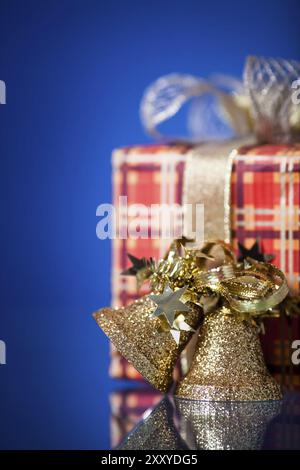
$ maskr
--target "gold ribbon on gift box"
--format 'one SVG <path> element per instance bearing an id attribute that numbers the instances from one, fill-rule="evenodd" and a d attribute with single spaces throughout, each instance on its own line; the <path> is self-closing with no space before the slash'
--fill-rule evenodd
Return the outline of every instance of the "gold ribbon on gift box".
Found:
<path id="1" fill-rule="evenodd" d="M 203 203 L 205 207 L 211 207 L 211 201 L 215 201 L 213 210 L 206 210 L 204 214 L 205 238 L 230 240 L 230 183 L 233 161 L 238 147 L 255 143 L 282 143 L 300 141 L 300 106 L 294 98 L 295 92 L 294 85 L 300 77 L 300 62 L 290 60 L 255 57 L 248 57 L 245 65 L 243 82 L 226 76 L 217 76 L 207 80 L 190 75 L 174 74 L 161 77 L 147 88 L 141 101 L 140 112 L 142 122 L 147 132 L 156 138 L 164 137 L 156 128 L 177 114 L 187 101 L 191 100 L 188 121 L 191 137 L 172 137 L 172 140 L 181 140 L 197 142 L 197 146 L 188 153 L 185 169 L 183 197 L 183 204 Z M 192 227 L 186 227 L 185 234 L 190 237 Z"/>

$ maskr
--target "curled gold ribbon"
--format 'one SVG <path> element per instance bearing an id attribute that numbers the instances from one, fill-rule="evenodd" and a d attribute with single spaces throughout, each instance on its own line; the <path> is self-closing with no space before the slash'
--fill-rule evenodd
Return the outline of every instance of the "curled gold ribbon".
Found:
<path id="1" fill-rule="evenodd" d="M 277 268 L 271 264 L 259 262 L 249 259 L 243 263 L 237 263 L 234 254 L 228 245 L 221 241 L 207 243 L 201 250 L 192 248 L 186 249 L 182 248 L 183 253 L 181 254 L 178 246 L 173 244 L 168 254 L 152 269 L 151 282 L 154 292 L 162 292 L 167 285 L 174 291 L 185 286 L 188 287 L 182 297 L 182 302 L 192 302 L 203 307 L 203 301 L 211 303 L 217 298 L 237 314 L 241 319 L 249 318 L 260 317 L 264 314 L 268 316 L 272 315 L 272 310 L 285 299 L 289 291 L 284 274 Z M 223 252 L 223 260 L 218 267 L 207 268 L 207 264 L 211 262 L 214 258 L 208 255 L 217 247 Z"/>

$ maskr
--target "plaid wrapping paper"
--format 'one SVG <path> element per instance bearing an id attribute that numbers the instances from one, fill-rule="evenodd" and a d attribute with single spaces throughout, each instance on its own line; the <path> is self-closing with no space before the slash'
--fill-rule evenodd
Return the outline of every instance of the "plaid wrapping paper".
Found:
<path id="1" fill-rule="evenodd" d="M 231 184 L 231 221 L 232 237 L 237 248 L 237 240 L 249 246 L 258 238 L 262 240 L 263 251 L 275 255 L 274 263 L 286 274 L 289 285 L 298 290 L 300 278 L 300 169 L 300 145 L 288 146 L 278 146 L 265 145 L 256 147 L 240 149 L 234 160 Z"/>
<path id="2" fill-rule="evenodd" d="M 300 144 L 293 145 L 265 145 L 240 148 L 234 159 L 231 183 L 231 224 L 233 245 L 237 251 L 237 241 L 250 248 L 256 239 L 260 239 L 263 252 L 275 255 L 273 263 L 281 269 L 286 275 L 289 285 L 293 289 L 299 289 L 300 283 Z M 300 323 L 298 319 L 283 319 L 271 319 L 266 322 L 266 334 L 262 336 L 263 347 L 266 359 L 270 369 L 280 380 L 283 385 L 290 386 L 300 386 L 300 376 L 294 373 L 300 368 L 291 364 L 291 344 L 293 340 L 300 338 Z"/>
<path id="3" fill-rule="evenodd" d="M 130 147 L 115 150 L 112 157 L 113 173 L 113 200 L 115 207 L 118 206 L 119 196 L 127 196 L 127 205 L 141 203 L 146 205 L 167 203 L 165 204 L 181 203 L 184 168 L 186 153 L 189 149 L 190 145 L 150 145 Z M 113 239 L 112 290 L 112 306 L 124 306 L 130 303 L 140 295 L 144 295 L 147 291 L 144 287 L 138 294 L 137 291 L 135 278 L 130 276 L 120 276 L 120 273 L 130 265 L 127 256 L 127 252 L 139 258 L 151 256 L 158 259 L 164 255 L 170 241 L 158 239 Z M 110 370 L 110 376 L 116 378 L 130 378 L 137 379 L 141 378 L 140 374 L 112 347 Z M 148 220 L 140 219 L 140 223 L 148 227 Z"/>
<path id="4" fill-rule="evenodd" d="M 231 223 L 233 244 L 237 251 L 237 239 L 248 248 L 257 238 L 261 239 L 263 252 L 275 254 L 274 263 L 286 273 L 290 284 L 295 288 L 299 288 L 300 278 L 299 250 L 300 236 L 299 218 L 300 214 L 300 183 L 299 179 L 300 159 L 300 146 L 267 145 L 252 147 L 244 147 L 240 149 L 234 159 L 231 178 Z M 185 164 L 188 152 L 194 148 L 190 145 L 154 145 L 129 147 L 113 151 L 113 204 L 118 205 L 119 196 L 127 195 L 127 204 L 143 203 L 147 205 L 181 203 L 182 199 Z M 113 244 L 112 301 L 114 306 L 126 305 L 137 298 L 136 283 L 134 277 L 120 276 L 120 272 L 129 266 L 127 252 L 139 257 L 160 258 L 165 252 L 170 240 L 150 239 L 114 239 Z M 300 378 L 294 374 L 291 380 L 290 349 L 291 340 L 300 338 L 298 319 L 290 324 L 286 321 L 279 328 L 278 321 L 273 319 L 267 322 L 263 343 L 267 363 L 273 373 L 286 383 L 286 376 L 297 386 Z M 110 368 L 110 376 L 118 378 L 141 378 L 134 368 L 114 350 Z M 149 220 L 145 219 L 140 221 L 147 226 Z M 146 293 L 145 288 L 139 295 Z"/>

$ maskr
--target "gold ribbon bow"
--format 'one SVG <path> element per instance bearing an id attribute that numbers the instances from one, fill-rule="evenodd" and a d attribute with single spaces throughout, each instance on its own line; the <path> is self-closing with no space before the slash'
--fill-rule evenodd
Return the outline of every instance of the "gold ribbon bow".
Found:
<path id="1" fill-rule="evenodd" d="M 234 314 L 241 320 L 247 320 L 253 323 L 265 316 L 277 316 L 276 306 L 284 300 L 289 291 L 284 274 L 277 268 L 270 264 L 248 259 L 242 263 L 237 263 L 230 247 L 222 241 L 208 243 L 201 249 L 179 247 L 178 242 L 174 242 L 166 256 L 157 265 L 153 265 L 150 278 L 154 294 L 150 296 L 155 302 L 155 296 L 159 299 L 163 297 L 162 292 L 168 292 L 169 299 L 180 288 L 182 292 L 180 301 L 185 303 L 191 302 L 201 307 L 204 314 L 214 309 L 217 304 L 225 307 L 224 312 Z M 183 312 L 179 312 L 173 323 L 164 322 L 162 310 L 162 331 L 169 329 L 173 337 L 178 335 L 178 331 L 186 331 L 186 317 Z M 222 252 L 222 262 L 210 254 L 216 249 Z M 209 267 L 214 263 L 219 265 Z"/>

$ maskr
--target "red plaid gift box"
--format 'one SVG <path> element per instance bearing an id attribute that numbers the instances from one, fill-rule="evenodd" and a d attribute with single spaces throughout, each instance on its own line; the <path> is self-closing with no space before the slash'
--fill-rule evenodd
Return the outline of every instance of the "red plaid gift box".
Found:
<path id="1" fill-rule="evenodd" d="M 274 263 L 286 274 L 290 288 L 299 289 L 300 285 L 300 144 L 294 145 L 265 145 L 241 148 L 234 157 L 231 184 L 231 219 L 232 239 L 237 250 L 237 241 L 250 248 L 256 239 L 260 239 L 264 253 L 275 255 Z M 271 370 L 280 378 L 284 385 L 300 385 L 299 374 L 293 374 L 291 359 L 292 350 L 291 345 L 293 340 L 300 339 L 300 325 L 298 319 L 271 319 L 266 322 L 266 334 L 262 338 L 266 360 Z M 295 372 L 298 366 L 294 366 Z"/>
<path id="2" fill-rule="evenodd" d="M 231 193 L 230 197 L 231 211 L 231 231 L 233 244 L 237 250 L 237 240 L 249 248 L 259 237 L 264 253 L 275 254 L 275 264 L 285 272 L 292 287 L 299 289 L 299 245 L 300 241 L 299 220 L 300 209 L 299 204 L 300 185 L 299 180 L 300 156 L 300 145 L 243 147 L 234 155 L 231 173 Z M 117 150 L 113 154 L 113 171 L 114 205 L 118 205 L 119 196 L 127 195 L 127 204 L 182 204 L 185 199 L 184 192 L 185 178 L 194 178 L 192 185 L 196 185 L 199 177 L 205 186 L 206 178 L 202 171 L 211 171 L 207 176 L 207 181 L 214 185 L 214 168 L 221 148 L 213 145 L 194 147 L 190 145 L 172 144 L 174 145 L 153 145 L 129 147 Z M 171 240 L 151 239 L 117 239 L 113 240 L 112 301 L 114 306 L 126 305 L 134 300 L 137 296 L 136 282 L 134 277 L 120 276 L 121 272 L 129 266 L 127 252 L 139 258 L 144 256 L 158 258 L 164 254 Z M 266 360 L 271 370 L 287 384 L 286 377 L 296 385 L 300 379 L 294 373 L 291 380 L 290 340 L 300 338 L 299 323 L 297 319 L 289 323 L 285 319 L 280 327 L 278 320 L 271 319 L 266 325 L 266 334 L 263 339 Z M 139 378 L 140 376 L 130 364 L 114 351 L 112 357 L 110 371 L 111 377 L 120 377 Z M 235 147 L 232 142 L 223 147 L 220 157 L 229 161 L 230 148 Z M 188 161 L 198 166 L 194 173 L 191 164 L 187 170 Z M 148 219 L 140 220 L 141 224 L 148 225 Z M 209 213 L 209 209 L 205 204 L 205 211 Z M 209 157 L 204 162 L 203 155 Z M 216 176 L 215 185 L 219 184 Z M 217 200 L 212 196 L 212 202 Z M 145 289 L 139 294 L 145 294 Z M 203 202 L 200 197 L 199 203 Z M 216 159 L 211 163 L 212 158 Z"/>

